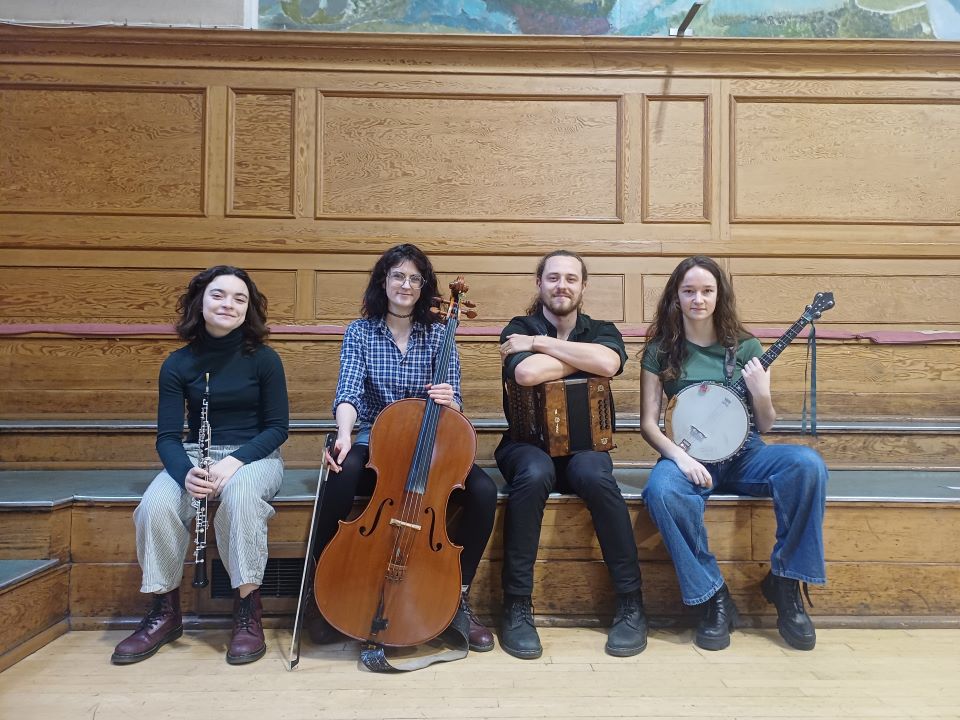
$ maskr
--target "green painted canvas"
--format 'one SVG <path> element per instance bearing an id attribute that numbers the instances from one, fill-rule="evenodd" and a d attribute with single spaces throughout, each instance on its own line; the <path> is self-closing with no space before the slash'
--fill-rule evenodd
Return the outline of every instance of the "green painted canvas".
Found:
<path id="1" fill-rule="evenodd" d="M 367 32 L 663 36 L 678 26 L 692 5 L 692 0 L 259 0 L 259 22 L 262 29 L 277 29 Z M 960 40 L 960 0 L 711 0 L 703 3 L 687 33 L 702 37 L 907 38 Z"/>

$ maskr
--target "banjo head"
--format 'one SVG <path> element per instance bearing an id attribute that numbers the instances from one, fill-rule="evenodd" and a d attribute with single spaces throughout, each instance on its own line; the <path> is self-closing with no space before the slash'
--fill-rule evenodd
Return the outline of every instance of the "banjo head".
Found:
<path id="1" fill-rule="evenodd" d="M 750 424 L 749 412 L 743 400 L 734 392 L 724 385 L 705 382 L 684 388 L 672 398 L 668 406 L 665 421 L 666 435 L 692 457 L 700 462 L 711 463 L 727 459 L 738 452 L 748 437 Z"/>

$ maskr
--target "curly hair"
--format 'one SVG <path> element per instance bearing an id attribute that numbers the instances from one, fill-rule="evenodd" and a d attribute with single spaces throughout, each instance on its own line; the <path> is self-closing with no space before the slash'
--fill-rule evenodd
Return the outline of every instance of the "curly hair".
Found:
<path id="1" fill-rule="evenodd" d="M 581 268 L 582 280 L 585 285 L 588 278 L 588 273 L 586 265 L 582 257 L 578 254 L 574 252 L 561 249 L 549 253 L 543 256 L 539 262 L 536 271 L 537 280 L 541 280 L 548 260 L 554 257 L 572 257 L 579 261 Z M 530 316 L 538 314 L 543 306 L 539 291 L 526 310 L 526 315 Z"/>
<path id="2" fill-rule="evenodd" d="M 178 321 L 176 325 L 176 331 L 181 339 L 191 344 L 197 342 L 205 325 L 203 314 L 203 299 L 206 288 L 215 278 L 225 275 L 233 275 L 243 281 L 248 288 L 249 302 L 245 318 L 241 327 L 243 338 L 243 349 L 245 353 L 250 353 L 263 343 L 269 332 L 267 325 L 267 314 L 268 302 L 266 296 L 259 292 L 255 284 L 246 271 L 236 267 L 225 265 L 218 265 L 198 273 L 189 282 L 186 290 L 179 298 L 177 304 Z"/>
<path id="3" fill-rule="evenodd" d="M 394 246 L 383 253 L 371 270 L 368 284 L 363 296 L 361 314 L 365 318 L 381 318 L 387 315 L 388 303 L 385 288 L 387 276 L 391 269 L 407 261 L 413 262 L 424 281 L 420 296 L 414 306 L 412 321 L 427 325 L 440 321 L 439 315 L 430 311 L 434 298 L 440 295 L 437 277 L 430 261 L 424 253 L 414 245 L 406 243 Z"/>
<path id="4" fill-rule="evenodd" d="M 717 282 L 717 298 L 713 318 L 714 327 L 719 342 L 725 346 L 736 346 L 740 340 L 752 336 L 742 324 L 738 316 L 734 291 L 729 278 L 716 261 L 709 257 L 699 255 L 686 258 L 679 263 L 668 280 L 658 302 L 654 319 L 647 329 L 646 340 L 648 344 L 655 341 L 659 343 L 658 350 L 660 356 L 666 359 L 663 370 L 660 374 L 661 380 L 667 381 L 679 378 L 687 355 L 683 319 L 679 298 L 680 286 L 688 271 L 695 267 L 700 267 L 711 273 Z"/>

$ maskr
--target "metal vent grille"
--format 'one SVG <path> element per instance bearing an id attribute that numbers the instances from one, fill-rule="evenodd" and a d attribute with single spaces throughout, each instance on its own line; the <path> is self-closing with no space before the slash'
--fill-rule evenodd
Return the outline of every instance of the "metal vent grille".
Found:
<path id="1" fill-rule="evenodd" d="M 304 558 L 269 558 L 267 563 L 262 584 L 260 588 L 261 597 L 298 598 L 304 565 Z M 231 598 L 233 594 L 229 576 L 221 560 L 218 558 L 213 560 L 211 567 L 212 578 L 211 583 L 211 597 L 215 599 L 226 598 Z"/>

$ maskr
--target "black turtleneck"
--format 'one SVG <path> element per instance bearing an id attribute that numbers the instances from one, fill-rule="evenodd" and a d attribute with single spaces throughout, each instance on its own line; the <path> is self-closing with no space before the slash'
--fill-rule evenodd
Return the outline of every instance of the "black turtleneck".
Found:
<path id="1" fill-rule="evenodd" d="M 246 464 L 267 457 L 287 439 L 289 420 L 288 402 L 284 371 L 280 358 L 272 348 L 262 344 L 249 354 L 243 353 L 242 330 L 238 328 L 224 337 L 214 338 L 203 329 L 198 340 L 170 354 L 163 363 L 159 376 L 158 427 L 156 447 L 165 469 L 182 486 L 192 465 L 183 448 L 183 423 L 185 402 L 189 429 L 186 442 L 197 442 L 204 385 L 204 374 L 210 372 L 209 418 L 212 445 L 240 445 L 231 455 Z"/>

